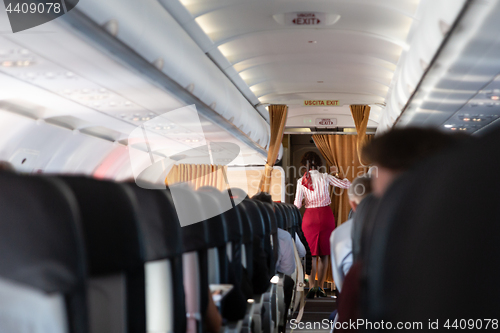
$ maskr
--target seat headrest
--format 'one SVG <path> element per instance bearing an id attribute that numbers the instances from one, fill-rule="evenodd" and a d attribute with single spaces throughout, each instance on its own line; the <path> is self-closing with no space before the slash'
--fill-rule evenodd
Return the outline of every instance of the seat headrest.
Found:
<path id="1" fill-rule="evenodd" d="M 281 205 L 279 204 L 275 204 L 275 214 L 278 228 L 285 230 L 285 221 L 283 209 Z"/>
<path id="2" fill-rule="evenodd" d="M 241 217 L 242 235 L 242 242 L 246 244 L 252 242 L 253 238 L 253 231 L 252 224 L 249 219 L 248 212 L 247 214 L 247 209 L 243 203 L 239 203 L 236 207 L 239 213 L 240 219 Z"/>
<path id="3" fill-rule="evenodd" d="M 66 176 L 60 177 L 72 190 L 77 200 L 80 210 L 91 277 L 92 276 L 117 273 L 143 265 L 145 261 L 145 250 L 142 241 L 142 232 L 139 220 L 139 208 L 133 192 L 127 185 L 108 181 L 104 181 L 83 177 L 75 177 Z"/>
<path id="4" fill-rule="evenodd" d="M 265 234 L 265 229 L 263 217 L 260 209 L 255 201 L 250 199 L 246 199 L 240 203 L 244 208 L 246 212 L 246 215 L 251 224 L 254 237 L 257 237 L 262 240 Z"/>
<path id="5" fill-rule="evenodd" d="M 240 214 L 238 209 L 232 205 L 241 202 L 237 199 L 236 202 L 232 201 L 228 191 L 221 192 L 216 189 L 212 187 L 203 187 L 199 189 L 198 188 L 198 192 L 205 193 L 211 195 L 213 199 L 217 200 L 218 205 L 220 209 L 223 221 L 226 228 L 227 236 L 227 241 L 240 241 L 242 236 L 242 223 Z"/>
<path id="6" fill-rule="evenodd" d="M 181 229 L 172 199 L 169 191 L 163 190 L 151 190 L 142 188 L 133 183 L 126 184 L 131 188 L 135 195 L 140 212 L 140 222 L 142 227 L 146 253 L 146 261 L 153 261 L 173 257 L 182 254 L 182 236 Z"/>
<path id="7" fill-rule="evenodd" d="M 206 224 L 204 223 L 203 212 L 201 208 L 202 203 L 199 196 L 192 190 L 180 184 L 181 185 L 173 185 L 169 187 L 175 206 L 175 210 L 178 216 L 185 219 L 189 224 L 183 225 L 182 221 L 181 221 L 183 252 L 190 252 L 203 250 L 208 248 L 208 232 Z"/>
<path id="8" fill-rule="evenodd" d="M 2 256 L 0 263 L 0 276 L 51 293 L 59 292 L 68 293 L 77 287 L 82 285 L 86 274 L 85 269 L 85 258 L 83 247 L 78 208 L 75 198 L 67 186 L 59 180 L 42 177 L 35 177 L 19 176 L 8 173 L 0 173 L 0 210 L 2 214 L 0 221 L 0 252 Z"/>
<path id="9" fill-rule="evenodd" d="M 202 192 L 198 192 L 194 194 L 197 195 L 199 199 L 199 204 L 198 209 L 200 209 L 207 213 L 211 217 L 202 222 L 206 224 L 208 235 L 207 243 L 209 247 L 219 247 L 224 246 L 227 242 L 227 232 L 224 218 L 223 209 L 220 205 L 220 201 L 217 200 L 217 196 Z"/>
<path id="10" fill-rule="evenodd" d="M 262 202 L 262 205 L 265 211 L 265 214 L 267 214 L 267 219 L 270 229 L 270 233 L 273 234 L 277 232 L 277 228 L 278 228 L 277 224 L 276 215 L 275 213 L 272 205 L 267 203 Z"/>

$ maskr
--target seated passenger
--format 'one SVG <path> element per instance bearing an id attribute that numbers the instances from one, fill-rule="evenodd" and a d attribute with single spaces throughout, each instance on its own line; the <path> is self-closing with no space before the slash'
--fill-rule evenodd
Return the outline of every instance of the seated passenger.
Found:
<path id="1" fill-rule="evenodd" d="M 375 167 L 371 170 L 372 188 L 375 196 L 381 197 L 394 180 L 419 162 L 457 144 L 458 138 L 433 129 L 411 128 L 404 129 L 394 129 L 373 139 L 363 148 L 362 152 L 364 159 L 370 161 Z M 363 254 L 363 261 L 355 261 L 344 281 L 342 293 L 339 298 L 338 310 L 339 316 L 337 321 L 342 322 L 356 321 L 360 316 L 360 292 L 362 283 L 361 278 L 365 263 Z M 369 253 L 373 230 L 377 227 L 373 223 L 373 213 L 364 219 L 361 240 L 361 253 Z M 368 199 L 366 198 L 361 205 Z"/>
<path id="2" fill-rule="evenodd" d="M 353 262 L 353 242 L 351 237 L 353 228 L 353 218 L 351 218 L 335 229 L 330 237 L 332 270 L 334 280 L 338 290 L 341 291 L 345 276 L 346 276 Z M 357 207 L 364 198 L 371 193 L 371 179 L 367 176 L 362 176 L 355 179 L 348 190 L 349 202 L 353 212 L 356 212 Z"/>

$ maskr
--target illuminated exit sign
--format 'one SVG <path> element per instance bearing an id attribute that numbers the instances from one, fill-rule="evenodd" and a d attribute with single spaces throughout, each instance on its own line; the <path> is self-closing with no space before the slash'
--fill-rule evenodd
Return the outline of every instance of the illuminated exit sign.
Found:
<path id="1" fill-rule="evenodd" d="M 329 126 L 336 125 L 337 123 L 337 119 L 335 118 L 316 118 L 316 125 L 325 126 Z"/>
<path id="2" fill-rule="evenodd" d="M 318 26 L 325 25 L 326 21 L 326 13 L 310 12 L 297 12 L 295 13 L 287 13 L 285 21 L 287 25 L 306 26 Z"/>
<path id="3" fill-rule="evenodd" d="M 304 100 L 304 106 L 339 106 L 339 101 L 337 100 Z"/>

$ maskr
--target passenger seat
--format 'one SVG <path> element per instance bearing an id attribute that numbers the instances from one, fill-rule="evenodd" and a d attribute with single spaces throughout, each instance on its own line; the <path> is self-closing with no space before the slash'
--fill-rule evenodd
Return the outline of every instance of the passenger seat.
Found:
<path id="1" fill-rule="evenodd" d="M 18 176 L 13 174 L 1 173 L 0 180 L 0 249 L 2 256 L 0 263 L 0 332 L 61 333 L 88 333 L 88 325 L 85 283 L 86 271 L 86 264 L 78 209 L 75 197 L 66 185 L 60 180 L 41 177 Z"/>

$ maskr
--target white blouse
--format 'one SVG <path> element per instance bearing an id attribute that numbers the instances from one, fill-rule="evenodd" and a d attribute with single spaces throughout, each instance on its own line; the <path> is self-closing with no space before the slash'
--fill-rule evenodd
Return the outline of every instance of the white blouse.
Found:
<path id="1" fill-rule="evenodd" d="M 330 184 L 331 185 L 346 189 L 351 185 L 350 181 L 346 178 L 342 180 L 326 173 L 320 173 L 316 170 L 309 170 L 310 174 L 314 190 L 314 191 L 309 190 L 308 188 L 302 185 L 302 177 L 298 179 L 296 195 L 294 205 L 299 208 L 302 206 L 303 199 L 305 198 L 305 208 L 314 208 L 328 206 L 331 204 L 329 189 Z"/>

